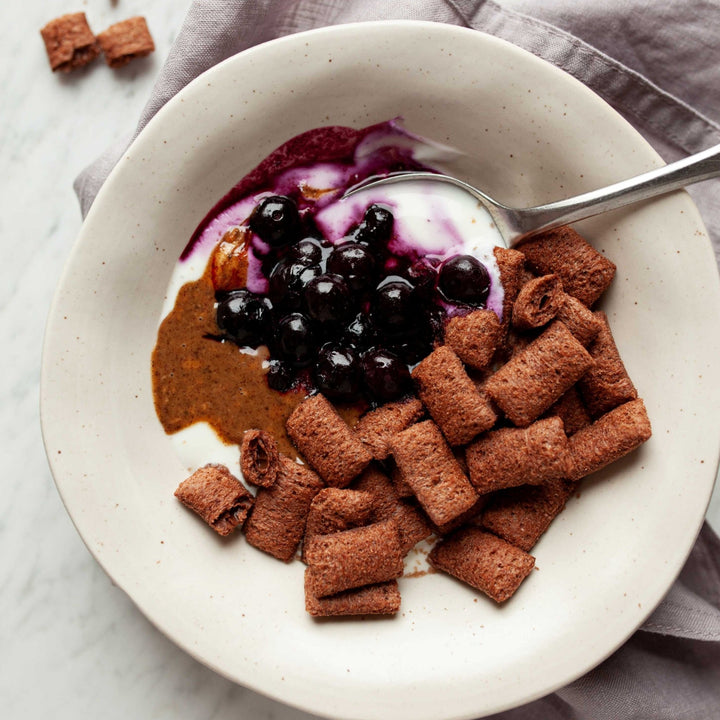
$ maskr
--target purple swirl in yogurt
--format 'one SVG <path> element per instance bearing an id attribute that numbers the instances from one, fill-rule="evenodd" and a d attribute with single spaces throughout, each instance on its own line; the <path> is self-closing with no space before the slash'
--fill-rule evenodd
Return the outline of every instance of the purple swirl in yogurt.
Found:
<path id="1" fill-rule="evenodd" d="M 395 119 L 360 130 L 341 127 L 320 128 L 301 134 L 281 146 L 238 183 L 210 212 L 194 233 L 174 271 L 167 302 L 170 310 L 181 286 L 202 276 L 219 243 L 231 233 L 241 236 L 244 270 L 242 287 L 216 287 L 217 341 L 234 343 L 244 352 L 267 346 L 269 387 L 282 392 L 300 386 L 349 403 L 361 398 L 375 404 L 398 398 L 411 389 L 408 370 L 441 341 L 447 318 L 484 307 L 502 315 L 503 290 L 493 248 L 503 243 L 485 207 L 454 186 L 428 182 L 399 183 L 360 191 L 345 199 L 344 192 L 369 176 L 414 169 L 434 170 L 433 160 L 453 151 L 405 131 Z"/>

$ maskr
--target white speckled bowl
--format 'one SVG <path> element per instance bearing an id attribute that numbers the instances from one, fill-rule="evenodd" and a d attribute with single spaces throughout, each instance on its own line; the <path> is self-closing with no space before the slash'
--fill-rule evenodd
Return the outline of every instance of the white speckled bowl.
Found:
<path id="1" fill-rule="evenodd" d="M 720 419 L 720 290 L 710 246 L 696 208 L 683 192 L 587 222 L 580 230 L 620 268 L 603 302 L 628 369 L 647 405 L 655 435 L 641 450 L 589 480 L 535 549 L 538 570 L 502 608 L 442 574 L 402 580 L 403 614 L 391 620 L 315 622 L 303 611 L 303 565 L 283 565 L 248 546 L 240 536 L 224 543 L 181 506 L 171 494 L 186 473 L 155 416 L 150 386 L 150 358 L 166 287 L 175 260 L 203 215 L 240 177 L 280 143 L 302 131 L 324 124 L 365 125 L 402 114 L 410 130 L 462 149 L 477 158 L 471 181 L 508 203 L 533 204 L 600 186 L 660 165 L 660 158 L 620 116 L 576 80 L 518 48 L 474 31 L 424 23 L 400 22 L 336 27 L 293 36 L 252 49 L 210 70 L 168 103 L 134 143 L 102 189 L 83 228 L 58 291 L 48 323 L 42 375 L 42 419 L 47 452 L 63 500 L 89 550 L 155 625 L 192 655 L 229 678 L 282 701 L 328 717 L 430 720 L 477 717 L 526 702 L 577 678 L 615 650 L 650 613 L 678 574 L 701 525 L 717 468 Z"/>

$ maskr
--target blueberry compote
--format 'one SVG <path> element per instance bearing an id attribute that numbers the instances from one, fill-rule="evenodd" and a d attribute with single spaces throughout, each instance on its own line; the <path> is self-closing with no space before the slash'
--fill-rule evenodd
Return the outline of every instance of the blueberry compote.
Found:
<path id="1" fill-rule="evenodd" d="M 484 306 L 501 314 L 503 295 L 493 249 L 500 239 L 486 210 L 456 188 L 432 183 L 409 183 L 368 190 L 343 199 L 344 190 L 369 176 L 410 169 L 453 171 L 442 163 L 447 150 L 405 131 L 394 120 L 366 128 L 326 127 L 309 131 L 286 142 L 248 173 L 208 214 L 192 236 L 174 269 L 152 359 L 153 392 L 157 414 L 167 434 L 178 434 L 177 448 L 204 446 L 202 423 L 207 423 L 225 444 L 239 444 L 246 429 L 260 426 L 275 435 L 284 453 L 295 453 L 284 428 L 287 417 L 309 392 L 322 392 L 332 399 L 349 424 L 366 408 L 400 398 L 413 390 L 409 371 L 441 340 L 447 318 Z"/>
<path id="2" fill-rule="evenodd" d="M 259 241 L 249 251 L 255 253 L 268 289 L 253 293 L 245 287 L 217 292 L 216 322 L 225 339 L 252 349 L 266 344 L 272 359 L 267 381 L 272 388 L 282 392 L 301 384 L 307 392 L 317 390 L 338 402 L 354 402 L 362 397 L 373 405 L 398 399 L 412 390 L 409 367 L 427 355 L 442 338 L 446 307 L 485 308 L 491 282 L 487 269 L 475 256 L 459 253 L 439 262 L 403 248 L 401 253 L 393 249 L 394 217 L 391 209 L 375 202 L 366 207 L 361 220 L 347 228 L 344 237 L 333 243 L 322 237 L 308 212 L 303 220 L 293 197 L 272 195 L 264 197 L 251 212 L 247 225 Z"/>

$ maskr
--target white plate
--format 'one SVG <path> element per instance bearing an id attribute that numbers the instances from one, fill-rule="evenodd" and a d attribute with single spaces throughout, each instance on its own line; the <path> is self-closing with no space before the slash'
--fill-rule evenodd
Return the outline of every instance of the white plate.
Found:
<path id="1" fill-rule="evenodd" d="M 700 527 L 712 489 L 719 454 L 720 400 L 720 293 L 712 251 L 697 210 L 684 192 L 585 223 L 580 230 L 620 268 L 603 302 L 628 369 L 647 405 L 655 435 L 642 449 L 587 482 L 535 549 L 538 569 L 503 608 L 443 575 L 401 580 L 402 614 L 393 620 L 315 622 L 304 612 L 302 564 L 283 565 L 248 546 L 242 537 L 221 541 L 172 497 L 186 472 L 155 416 L 150 385 L 150 358 L 166 287 L 175 260 L 204 214 L 237 180 L 280 143 L 300 132 L 323 124 L 365 125 L 402 114 L 410 130 L 462 149 L 477 158 L 471 180 L 506 202 L 537 203 L 596 187 L 660 165 L 659 157 L 610 107 L 571 77 L 514 46 L 480 33 L 443 25 L 400 22 L 336 27 L 293 36 L 249 50 L 205 73 L 165 106 L 135 142 L 104 185 L 81 231 L 51 310 L 43 358 L 42 415 L 46 449 L 63 500 L 87 546 L 108 573 L 160 630 L 203 663 L 237 682 L 305 710 L 336 718 L 470 718 L 515 706 L 552 691 L 592 668 L 621 644 L 660 601 L 681 568 Z"/>

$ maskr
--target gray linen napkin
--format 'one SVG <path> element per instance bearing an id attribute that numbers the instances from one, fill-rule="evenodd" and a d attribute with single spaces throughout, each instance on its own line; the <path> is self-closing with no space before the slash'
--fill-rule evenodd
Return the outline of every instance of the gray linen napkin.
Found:
<path id="1" fill-rule="evenodd" d="M 236 53 L 254 45 L 290 33 L 338 23 L 382 19 L 422 19 L 466 26 L 501 37 L 559 66 L 593 89 L 628 119 L 668 162 L 720 142 L 720 95 L 711 91 L 720 84 L 720 45 L 717 41 L 720 6 L 716 0 L 694 0 L 661 3 L 651 0 L 505 0 L 513 9 L 485 0 L 257 0 L 195 0 L 135 130 L 136 136 L 163 104 L 200 73 Z M 563 720 L 668 719 L 715 720 L 720 717 L 720 540 L 706 524 L 677 582 L 640 630 L 617 652 L 591 672 L 557 692 L 525 706 L 494 716 L 495 720 Z M 109 150 L 77 178 L 75 187 L 85 216 L 100 187 L 130 141 L 130 137 Z M 701 211 L 720 262 L 720 194 L 717 183 L 704 183 L 689 190 Z"/>

